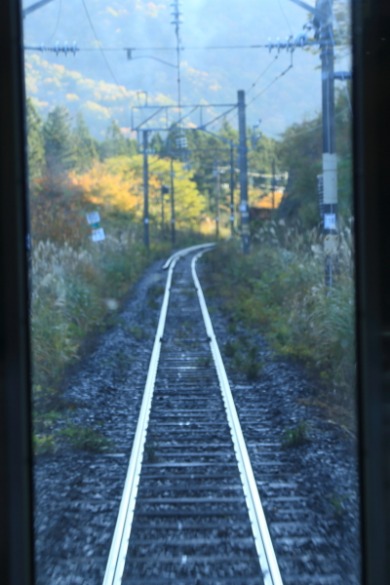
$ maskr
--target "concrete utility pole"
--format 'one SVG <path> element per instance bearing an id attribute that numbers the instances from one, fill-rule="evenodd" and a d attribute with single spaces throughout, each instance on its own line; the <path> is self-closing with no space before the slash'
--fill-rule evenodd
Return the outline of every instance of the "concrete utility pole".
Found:
<path id="1" fill-rule="evenodd" d="M 322 72 L 322 101 L 323 125 L 323 219 L 325 262 L 325 282 L 326 286 L 332 286 L 338 245 L 337 207 L 338 201 L 337 174 L 337 158 L 335 150 L 335 122 L 334 99 L 334 57 L 332 0 L 318 0 L 317 5 L 318 23 L 318 30 L 321 50 Z"/>
<path id="2" fill-rule="evenodd" d="M 248 255 L 250 247 L 249 216 L 248 193 L 248 175 L 247 152 L 246 118 L 245 92 L 241 89 L 238 93 L 238 112 L 239 134 L 239 166 L 240 196 L 241 230 L 243 253 Z"/>
<path id="3" fill-rule="evenodd" d="M 231 141 L 230 146 L 230 179 L 229 183 L 230 193 L 230 220 L 231 236 L 235 235 L 234 234 L 235 210 L 234 207 L 234 192 L 235 188 L 234 165 L 234 145 Z"/>
<path id="4" fill-rule="evenodd" d="M 338 199 L 337 176 L 337 158 L 335 150 L 335 123 L 334 100 L 334 49 L 332 0 L 316 0 L 315 8 L 300 0 L 290 0 L 315 16 L 313 21 L 319 41 L 321 51 L 322 95 L 323 156 L 322 166 L 323 204 L 323 222 L 325 265 L 325 282 L 326 286 L 332 286 L 338 245 L 338 222 L 337 213 Z"/>
<path id="5" fill-rule="evenodd" d="M 215 172 L 216 186 L 215 184 L 216 202 L 215 201 L 216 208 L 215 213 L 216 235 L 216 239 L 219 239 L 220 231 L 220 200 L 221 186 L 220 177 L 219 164 L 217 160 L 216 164 L 214 174 Z"/>
<path id="6" fill-rule="evenodd" d="M 149 184 L 149 177 L 148 154 L 148 150 L 149 146 L 148 141 L 148 130 L 143 130 L 143 172 L 144 194 L 144 212 L 143 216 L 144 230 L 144 244 L 147 249 L 149 249 Z"/>
<path id="7" fill-rule="evenodd" d="M 175 175 L 173 162 L 173 158 L 171 156 L 170 163 L 170 191 L 171 213 L 171 242 L 173 246 L 176 240 L 175 217 L 175 190 L 174 179 Z"/>
<path id="8" fill-rule="evenodd" d="M 272 178 L 271 182 L 272 202 L 272 209 L 274 212 L 275 208 L 275 201 L 276 181 L 276 170 L 275 159 L 273 159 L 272 164 Z"/>

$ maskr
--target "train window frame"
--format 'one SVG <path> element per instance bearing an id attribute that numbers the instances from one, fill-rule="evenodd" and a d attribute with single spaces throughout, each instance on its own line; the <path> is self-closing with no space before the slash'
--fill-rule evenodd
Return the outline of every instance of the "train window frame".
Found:
<path id="1" fill-rule="evenodd" d="M 354 70 L 354 135 L 356 238 L 357 266 L 356 285 L 357 295 L 358 393 L 360 428 L 360 458 L 363 534 L 363 582 L 367 585 L 387 585 L 390 575 L 390 505 L 389 482 L 390 470 L 389 409 L 388 366 L 390 311 L 386 297 L 389 286 L 385 263 L 390 251 L 390 235 L 387 227 L 389 180 L 386 143 L 388 139 L 388 104 L 390 100 L 390 76 L 386 76 L 390 63 L 390 9 L 385 0 L 356 1 L 352 1 Z M 13 0 L 2 0 L 0 7 L 0 35 L 2 51 L 1 69 L 3 84 L 0 98 L 0 270 L 4 276 L 0 293 L 0 468 L 3 472 L 0 487 L 0 573 L 9 585 L 34 585 L 32 514 L 32 482 L 29 333 L 28 316 L 27 182 L 26 177 L 24 112 L 24 86 L 21 5 Z"/>
<path id="2" fill-rule="evenodd" d="M 24 79 L 21 8 L 19 3 L 12 0 L 3 0 L 0 6 L 0 32 L 2 88 L 0 94 L 0 269 L 3 276 L 0 295 L 0 466 L 2 477 L 0 484 L 0 574 L 8 585 L 34 585 L 33 549 L 33 501 L 30 384 L 29 323 L 28 314 L 28 253 L 27 170 L 25 151 Z"/>
<path id="3" fill-rule="evenodd" d="M 389 187 L 389 180 L 384 145 L 388 142 L 389 124 L 388 105 L 390 97 L 389 69 L 390 61 L 390 8 L 383 0 L 371 0 L 367 2 L 352 2 L 353 30 L 352 40 L 354 69 L 353 100 L 354 110 L 353 133 L 354 179 L 354 205 L 356 224 L 356 239 L 357 361 L 358 401 L 361 491 L 362 553 L 364 584 L 389 583 L 390 575 L 390 559 L 388 553 L 390 545 L 390 496 L 389 487 L 390 463 L 389 418 L 384 414 L 389 408 L 388 375 L 388 357 L 389 353 L 388 336 L 390 315 L 386 295 L 389 289 L 389 275 L 386 271 L 386 259 L 390 251 L 389 231 L 386 225 L 389 207 L 386 197 Z"/>

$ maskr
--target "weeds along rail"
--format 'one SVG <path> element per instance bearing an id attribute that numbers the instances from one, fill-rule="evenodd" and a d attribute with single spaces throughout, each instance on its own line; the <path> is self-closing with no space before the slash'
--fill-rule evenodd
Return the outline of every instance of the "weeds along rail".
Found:
<path id="1" fill-rule="evenodd" d="M 166 287 L 146 381 L 144 395 L 121 503 L 103 584 L 190 584 L 278 585 L 282 582 L 227 378 L 201 287 L 196 272 L 196 260 L 212 245 L 204 245 L 183 250 L 171 257 L 164 266 L 168 271 Z"/>

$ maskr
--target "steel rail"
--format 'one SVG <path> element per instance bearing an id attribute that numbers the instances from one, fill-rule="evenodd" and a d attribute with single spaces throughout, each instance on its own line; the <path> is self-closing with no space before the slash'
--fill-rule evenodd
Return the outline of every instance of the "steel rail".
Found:
<path id="1" fill-rule="evenodd" d="M 207 244 L 202 244 L 183 249 L 176 252 L 170 256 L 163 266 L 163 270 L 164 270 L 168 269 L 171 263 L 171 262 L 176 261 L 181 257 L 188 254 L 192 252 L 198 251 L 202 249 L 204 250 L 207 249 L 214 247 L 215 245 L 214 243 L 211 243 Z"/>
<path id="2" fill-rule="evenodd" d="M 164 265 L 164 269 L 169 268 L 163 301 L 149 366 L 140 413 L 135 435 L 123 492 L 103 581 L 103 585 L 121 585 L 127 554 L 139 483 L 145 443 L 156 377 L 168 307 L 173 271 L 178 260 L 183 256 L 197 250 L 209 248 L 215 244 L 203 244 L 181 250 L 172 255 Z"/>
<path id="3" fill-rule="evenodd" d="M 196 271 L 196 262 L 203 255 L 204 251 L 200 251 L 192 260 L 191 269 L 207 333 L 210 339 L 210 346 L 218 376 L 224 403 L 234 445 L 247 505 L 262 574 L 265 585 L 283 585 L 282 579 L 267 524 L 257 487 L 252 467 L 228 379 L 210 317 L 203 292 Z"/>

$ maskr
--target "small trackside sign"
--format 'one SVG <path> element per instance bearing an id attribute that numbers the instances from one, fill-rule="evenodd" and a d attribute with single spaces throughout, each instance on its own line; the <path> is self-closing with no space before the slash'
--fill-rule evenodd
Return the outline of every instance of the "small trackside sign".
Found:
<path id="1" fill-rule="evenodd" d="M 95 211 L 94 211 L 86 214 L 86 218 L 89 225 L 99 224 L 101 219 L 100 220 L 100 216 L 99 212 Z"/>

